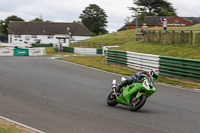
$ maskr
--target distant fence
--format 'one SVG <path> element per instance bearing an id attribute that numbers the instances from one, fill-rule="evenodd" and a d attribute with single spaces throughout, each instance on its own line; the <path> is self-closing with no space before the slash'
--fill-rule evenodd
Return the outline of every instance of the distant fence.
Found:
<path id="1" fill-rule="evenodd" d="M 16 47 L 17 46 L 22 48 L 23 46 L 23 48 L 30 47 L 30 45 L 28 44 L 23 44 L 9 43 L 4 43 L 0 42 L 0 47 Z"/>
<path id="2" fill-rule="evenodd" d="M 180 78 L 193 80 L 198 81 L 200 81 L 200 60 L 196 60 L 180 58 L 171 57 L 155 55 L 138 53 L 126 51 L 112 50 L 107 50 L 106 53 L 106 60 L 107 62 L 120 64 L 137 70 L 143 70 L 148 71 L 152 68 L 157 69 L 159 70 L 161 75 L 171 76 L 172 77 L 176 77 Z"/>
<path id="3" fill-rule="evenodd" d="M 101 42 L 91 41 L 87 41 L 83 40 L 79 41 L 75 40 L 77 41 L 72 42 L 74 41 L 70 41 L 70 47 L 77 47 L 81 46 L 88 47 L 99 47 L 100 48 L 104 46 L 108 46 L 119 45 L 125 44 L 123 43 L 109 43 Z"/>
<path id="4" fill-rule="evenodd" d="M 31 47 L 53 47 L 53 44 L 52 43 L 48 44 L 43 44 L 35 43 L 30 44 L 33 46 Z"/>
<path id="5" fill-rule="evenodd" d="M 149 42 L 157 42 L 165 44 L 200 44 L 200 30 L 171 30 L 164 32 L 165 31 L 155 30 L 149 30 L 144 36 L 144 41 Z"/>

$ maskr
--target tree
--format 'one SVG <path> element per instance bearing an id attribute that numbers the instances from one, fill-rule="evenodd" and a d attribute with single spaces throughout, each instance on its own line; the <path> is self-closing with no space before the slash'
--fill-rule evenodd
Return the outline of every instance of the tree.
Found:
<path id="1" fill-rule="evenodd" d="M 0 20 L 0 34 L 3 33 L 3 29 L 5 22 L 2 20 Z"/>
<path id="2" fill-rule="evenodd" d="M 30 21 L 31 22 L 52 22 L 48 20 L 45 21 L 41 18 L 36 18 Z"/>
<path id="3" fill-rule="evenodd" d="M 82 20 L 81 21 L 89 30 L 97 35 L 101 34 L 105 34 L 109 32 L 105 29 L 107 25 L 105 24 L 109 23 L 107 21 L 107 16 L 103 9 L 101 9 L 98 5 L 94 4 L 90 4 L 88 8 L 87 6 L 84 11 L 83 9 L 83 13 L 78 17 Z"/>
<path id="4" fill-rule="evenodd" d="M 2 30 L 1 28 L 2 33 L 6 34 L 7 36 L 8 34 L 9 21 L 25 21 L 23 19 L 14 15 L 7 17 L 3 23 L 5 23 L 1 26 Z"/>
<path id="5" fill-rule="evenodd" d="M 77 20 L 73 21 L 73 23 L 81 23 L 81 21 L 75 21 Z"/>
<path id="6" fill-rule="evenodd" d="M 128 16 L 123 20 L 125 21 L 125 25 L 127 25 L 131 23 L 131 18 L 132 17 Z"/>
<path id="7" fill-rule="evenodd" d="M 165 15 L 169 16 L 169 14 L 173 16 L 177 15 L 176 14 L 176 9 L 174 9 L 171 3 L 166 1 L 167 0 L 133 0 L 133 3 L 137 6 L 139 7 L 129 7 L 129 9 L 135 11 L 139 8 L 142 11 L 140 12 L 145 12 L 147 16 L 156 16 L 154 15 L 158 16 L 160 14 L 158 13 L 163 14 L 164 17 Z M 166 11 L 163 11 L 164 10 Z"/>
<path id="8" fill-rule="evenodd" d="M 158 14 L 158 16 L 175 16 L 176 14 L 177 13 L 171 12 L 170 12 L 166 9 L 162 9 Z"/>
<path id="9" fill-rule="evenodd" d="M 43 19 L 37 18 L 34 19 L 29 22 L 44 22 Z"/>

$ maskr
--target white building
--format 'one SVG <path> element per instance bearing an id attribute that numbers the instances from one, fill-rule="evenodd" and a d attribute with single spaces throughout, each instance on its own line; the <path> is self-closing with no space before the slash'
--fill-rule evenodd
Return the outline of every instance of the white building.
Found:
<path id="1" fill-rule="evenodd" d="M 8 42 L 15 45 L 25 45 L 29 46 L 32 43 L 48 44 L 51 43 L 59 45 L 59 39 L 56 38 L 65 38 L 64 40 L 60 39 L 60 41 L 62 44 L 62 46 L 68 46 L 70 40 L 77 41 L 87 39 L 91 37 L 91 33 L 83 24 L 79 23 L 70 23 L 50 22 L 32 22 L 14 21 L 10 21 L 9 25 L 8 34 Z"/>

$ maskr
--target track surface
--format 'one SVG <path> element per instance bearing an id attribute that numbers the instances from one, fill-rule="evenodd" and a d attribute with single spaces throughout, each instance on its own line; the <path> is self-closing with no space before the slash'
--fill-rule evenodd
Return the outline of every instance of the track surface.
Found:
<path id="1" fill-rule="evenodd" d="M 89 68 L 64 62 L 48 59 L 45 57 L 0 57 L 0 115 L 48 133 L 102 133 L 131 133 L 129 132 L 139 133 L 200 133 L 200 93 L 198 92 L 162 85 L 156 84 L 157 92 L 149 98 L 143 108 L 137 112 L 130 112 L 127 106 L 119 105 L 113 107 L 107 106 L 106 99 L 111 90 L 111 82 L 113 78 L 120 80 L 120 76 L 115 74 L 99 71 Z"/>

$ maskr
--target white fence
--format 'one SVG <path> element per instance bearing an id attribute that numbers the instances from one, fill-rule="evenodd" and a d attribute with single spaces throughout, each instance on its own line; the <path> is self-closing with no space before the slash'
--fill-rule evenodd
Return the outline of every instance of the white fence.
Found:
<path id="1" fill-rule="evenodd" d="M 46 55 L 46 49 L 44 48 L 29 48 L 29 56 L 33 56 Z"/>
<path id="2" fill-rule="evenodd" d="M 148 70 L 153 68 L 154 69 L 159 69 L 159 59 L 160 61 L 159 55 L 155 55 L 139 53 L 126 51 L 112 50 L 107 50 L 106 55 L 106 61 L 111 63 L 115 63 L 127 66 L 128 67 L 139 70 L 143 70 L 148 71 Z"/>
<path id="3" fill-rule="evenodd" d="M 44 48 L 28 48 L 28 54 L 29 56 L 33 56 L 46 55 L 46 49 Z M 16 55 L 14 54 L 14 50 L 15 48 L 4 47 L 6 48 L 2 47 L 4 48 L 0 48 L 0 56 L 12 56 Z"/>
<path id="4" fill-rule="evenodd" d="M 0 46 L 5 47 L 13 47 L 18 46 L 16 47 L 22 48 L 31 47 L 31 44 L 25 44 L 11 43 L 0 43 Z"/>
<path id="5" fill-rule="evenodd" d="M 74 53 L 81 54 L 85 54 L 96 55 L 96 53 L 97 49 L 95 48 L 74 48 Z"/>
<path id="6" fill-rule="evenodd" d="M 0 48 L 0 56 L 13 56 L 14 54 L 14 48 Z"/>
<path id="7" fill-rule="evenodd" d="M 159 69 L 159 56 L 157 55 L 146 54 L 133 52 L 125 52 L 127 53 L 126 57 L 127 55 L 127 65 L 128 67 L 140 70 L 144 70 L 146 71 L 153 68 L 154 69 Z"/>

